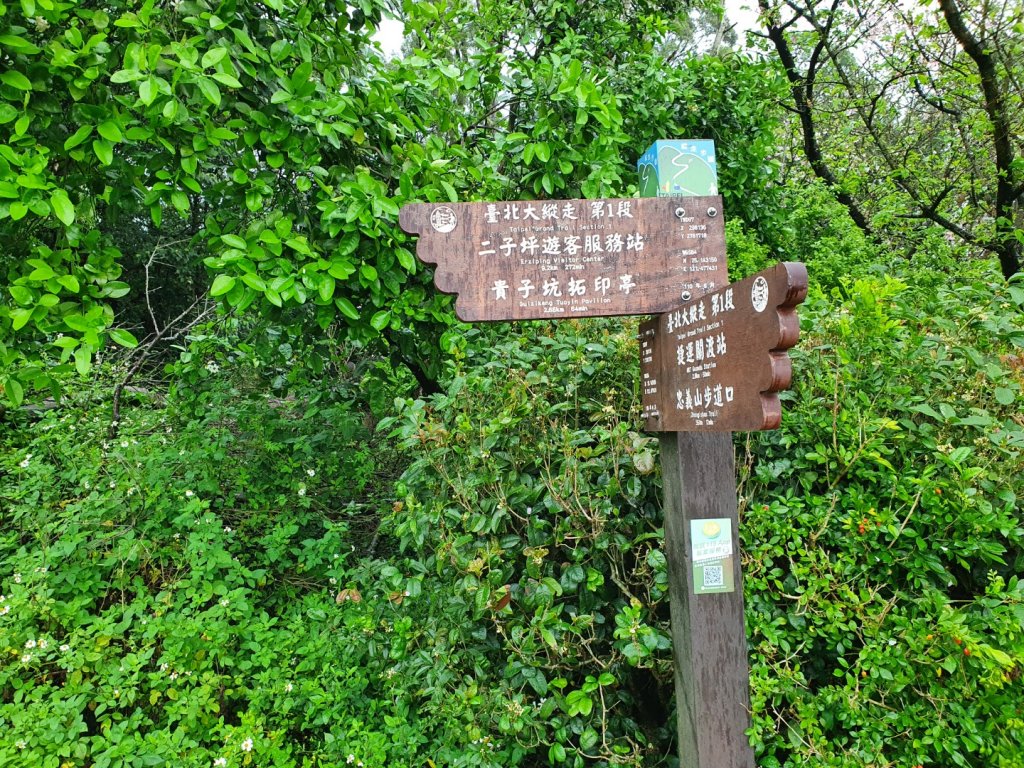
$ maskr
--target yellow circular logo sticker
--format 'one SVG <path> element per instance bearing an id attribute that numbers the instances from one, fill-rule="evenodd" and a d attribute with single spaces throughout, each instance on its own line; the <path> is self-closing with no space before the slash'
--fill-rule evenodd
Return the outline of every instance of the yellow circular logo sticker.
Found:
<path id="1" fill-rule="evenodd" d="M 705 537 L 709 539 L 713 539 L 720 535 L 721 531 L 721 527 L 719 523 L 715 521 L 706 521 L 703 526 L 702 531 Z"/>

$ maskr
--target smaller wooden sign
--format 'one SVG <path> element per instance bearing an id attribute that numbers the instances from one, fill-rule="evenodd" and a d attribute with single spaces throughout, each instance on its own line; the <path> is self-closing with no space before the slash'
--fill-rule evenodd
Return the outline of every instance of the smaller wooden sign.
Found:
<path id="1" fill-rule="evenodd" d="M 407 204 L 401 209 L 399 222 L 405 232 L 418 234 L 417 255 L 420 260 L 435 265 L 434 283 L 440 291 L 457 294 L 455 313 L 464 321 L 492 321 L 649 314 L 663 312 L 682 301 L 697 297 L 728 283 L 721 196 L 702 197 Z"/>
<path id="2" fill-rule="evenodd" d="M 640 325 L 640 336 L 644 418 L 649 431 L 748 431 L 778 428 L 781 420 L 781 406 L 777 392 L 790 386 L 791 362 L 786 351 L 799 340 L 799 321 L 795 308 L 807 295 L 807 273 L 804 264 L 787 262 L 677 307 Z"/>

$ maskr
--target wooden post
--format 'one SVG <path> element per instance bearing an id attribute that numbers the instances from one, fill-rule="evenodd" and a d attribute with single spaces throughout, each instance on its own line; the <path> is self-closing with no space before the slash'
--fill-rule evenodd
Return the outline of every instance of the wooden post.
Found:
<path id="1" fill-rule="evenodd" d="M 669 572 L 672 631 L 680 768 L 754 768 L 754 757 L 746 732 L 751 723 L 749 708 L 749 676 L 739 549 L 734 450 L 730 432 L 667 432 L 660 435 L 664 496 L 665 546 Z M 730 520 L 732 581 L 735 591 L 695 594 L 691 521 L 718 520 Z"/>

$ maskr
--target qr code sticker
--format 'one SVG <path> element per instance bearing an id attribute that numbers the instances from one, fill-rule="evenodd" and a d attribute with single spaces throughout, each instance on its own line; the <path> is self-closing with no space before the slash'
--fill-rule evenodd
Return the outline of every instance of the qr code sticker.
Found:
<path id="1" fill-rule="evenodd" d="M 703 587 L 708 588 L 725 587 L 724 567 L 720 565 L 707 565 L 703 567 Z"/>

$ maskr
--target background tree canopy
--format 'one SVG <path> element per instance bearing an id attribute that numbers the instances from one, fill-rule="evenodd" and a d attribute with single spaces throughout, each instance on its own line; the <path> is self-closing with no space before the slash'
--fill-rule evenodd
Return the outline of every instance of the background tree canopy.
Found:
<path id="1" fill-rule="evenodd" d="M 761 2 L 760 28 L 744 43 L 716 4 L 647 0 L 260 2 L 0 0 L 0 764 L 19 766 L 255 765 L 342 766 L 675 765 L 673 691 L 656 441 L 640 432 L 635 319 L 469 326 L 458 322 L 395 222 L 405 202 L 635 195 L 635 160 L 656 138 L 714 138 L 725 205 L 730 273 L 738 279 L 781 259 L 807 262 L 812 283 L 781 430 L 737 437 L 754 743 L 760 766 L 1021 766 L 1024 615 L 1023 483 L 1024 285 L 1020 284 L 1024 11 L 1020 3 Z M 385 13 L 405 23 L 403 55 L 387 59 L 372 38 Z"/>

